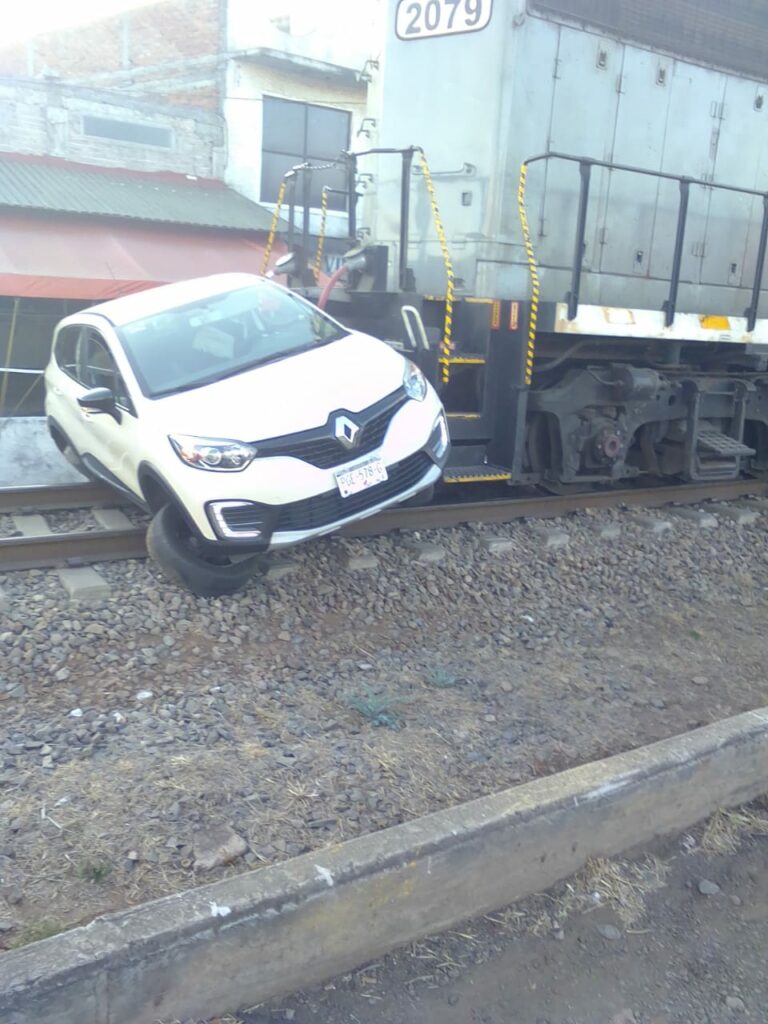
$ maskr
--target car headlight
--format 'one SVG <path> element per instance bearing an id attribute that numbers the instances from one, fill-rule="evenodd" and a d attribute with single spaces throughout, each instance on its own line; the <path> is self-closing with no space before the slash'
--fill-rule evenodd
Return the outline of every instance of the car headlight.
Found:
<path id="1" fill-rule="evenodd" d="M 411 361 L 406 361 L 403 380 L 403 386 L 406 393 L 409 398 L 417 401 L 423 401 L 427 393 L 427 382 L 425 377 L 421 370 Z"/>
<path id="2" fill-rule="evenodd" d="M 257 453 L 256 446 L 233 440 L 199 437 L 184 435 L 169 435 L 169 439 L 174 449 L 181 460 L 192 467 L 204 470 L 233 472 L 242 470 L 253 460 Z"/>

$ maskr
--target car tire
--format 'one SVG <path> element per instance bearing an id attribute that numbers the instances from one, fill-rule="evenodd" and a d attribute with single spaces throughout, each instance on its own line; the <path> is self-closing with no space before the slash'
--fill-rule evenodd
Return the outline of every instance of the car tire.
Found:
<path id="1" fill-rule="evenodd" d="M 207 559 L 194 548 L 194 537 L 182 513 L 172 504 L 165 504 L 154 516 L 147 531 L 146 542 L 148 552 L 153 561 L 160 566 L 166 576 L 185 587 L 197 596 L 212 597 L 230 594 L 242 588 L 263 567 L 263 556 L 259 554 L 220 564 Z"/>

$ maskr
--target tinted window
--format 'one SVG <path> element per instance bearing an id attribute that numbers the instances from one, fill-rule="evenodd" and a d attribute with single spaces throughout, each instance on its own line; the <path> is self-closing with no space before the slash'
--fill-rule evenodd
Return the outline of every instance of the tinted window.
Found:
<path id="1" fill-rule="evenodd" d="M 116 140 L 161 147 L 170 148 L 172 144 L 172 135 L 170 129 L 153 125 L 122 121 L 89 115 L 84 115 L 83 120 L 83 132 L 87 135 Z"/>
<path id="2" fill-rule="evenodd" d="M 55 343 L 55 356 L 58 367 L 73 378 L 78 380 L 77 365 L 77 350 L 82 328 L 78 326 L 68 326 L 60 330 Z"/>
<path id="3" fill-rule="evenodd" d="M 261 200 L 267 202 L 276 201 L 283 175 L 290 168 L 303 163 L 324 164 L 337 159 L 341 153 L 349 148 L 351 115 L 348 111 L 268 97 L 263 98 L 263 138 Z M 314 207 L 320 207 L 323 186 L 344 190 L 345 176 L 342 168 L 314 172 L 312 182 L 310 203 Z M 328 200 L 329 208 L 343 210 L 346 206 L 346 196 L 329 193 Z M 297 206 L 302 204 L 302 184 L 299 178 L 296 195 Z"/>
<path id="4" fill-rule="evenodd" d="M 90 329 L 84 332 L 79 352 L 80 364 L 80 381 L 87 389 L 105 387 L 113 392 L 117 405 L 135 415 L 135 411 L 123 379 L 105 342 L 96 330 Z"/>
<path id="5" fill-rule="evenodd" d="M 89 330 L 86 336 L 85 344 L 81 346 L 80 357 L 79 380 L 88 389 L 104 387 L 114 391 L 117 368 L 105 344 L 96 331 Z"/>
<path id="6" fill-rule="evenodd" d="M 332 160 L 337 158 L 341 152 L 349 147 L 350 117 L 349 113 L 327 108 L 307 105 L 307 152 L 317 160 Z"/>
<path id="7" fill-rule="evenodd" d="M 153 398 L 210 384 L 254 367 L 345 336 L 347 332 L 338 324 L 314 307 L 288 292 L 266 282 L 205 298 L 198 302 L 168 310 L 123 326 L 120 333 L 124 349 L 145 394 Z"/>

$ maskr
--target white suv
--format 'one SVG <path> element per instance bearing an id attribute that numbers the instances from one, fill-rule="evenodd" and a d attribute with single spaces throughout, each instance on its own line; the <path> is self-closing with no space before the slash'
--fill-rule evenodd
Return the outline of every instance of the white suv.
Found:
<path id="1" fill-rule="evenodd" d="M 263 551 L 321 535 L 427 491 L 438 480 L 448 455 L 448 432 L 442 403 L 419 369 L 388 345 L 365 334 L 349 331 L 306 301 L 271 281 L 245 274 L 226 274 L 163 286 L 101 304 L 64 319 L 56 328 L 51 359 L 46 371 L 46 412 L 52 436 L 62 451 L 89 476 L 105 480 L 154 516 L 146 537 L 149 553 L 163 568 L 201 596 L 233 592 L 253 574 Z"/>

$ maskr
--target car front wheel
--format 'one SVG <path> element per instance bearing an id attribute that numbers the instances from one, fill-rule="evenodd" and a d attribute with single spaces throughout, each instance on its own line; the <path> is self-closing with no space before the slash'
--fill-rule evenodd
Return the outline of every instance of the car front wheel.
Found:
<path id="1" fill-rule="evenodd" d="M 162 569 L 168 577 L 180 583 L 197 596 L 211 597 L 230 594 L 242 588 L 263 567 L 263 556 L 258 554 L 238 559 L 207 549 L 188 525 L 184 516 L 173 504 L 165 504 L 154 516 L 147 531 L 146 542 L 149 555 Z"/>

